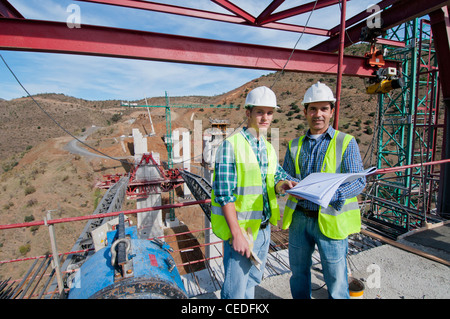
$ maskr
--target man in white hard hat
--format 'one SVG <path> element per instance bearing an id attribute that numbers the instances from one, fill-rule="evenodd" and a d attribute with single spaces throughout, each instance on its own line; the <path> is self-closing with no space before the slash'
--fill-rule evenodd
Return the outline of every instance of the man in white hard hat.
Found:
<path id="1" fill-rule="evenodd" d="M 249 299 L 254 298 L 255 286 L 260 283 L 266 262 L 270 240 L 270 224 L 275 225 L 280 218 L 280 212 L 277 202 L 276 193 L 283 193 L 295 185 L 278 163 L 277 155 L 273 147 L 264 137 L 272 121 L 274 111 L 277 107 L 275 93 L 265 86 L 254 88 L 246 97 L 246 105 L 247 127 L 227 138 L 217 150 L 214 174 L 212 186 L 211 203 L 212 208 L 211 221 L 213 232 L 220 238 L 224 240 L 224 257 L 223 257 L 225 276 L 221 292 L 221 299 Z"/>
<path id="2" fill-rule="evenodd" d="M 341 185 L 333 196 L 328 207 L 324 208 L 305 199 L 292 196 L 288 198 L 283 216 L 283 229 L 289 228 L 289 257 L 292 274 L 290 285 L 293 298 L 306 299 L 311 298 L 311 259 L 316 244 L 320 254 L 324 278 L 327 288 L 329 297 L 335 299 L 349 299 L 349 293 L 347 275 L 347 267 L 348 235 L 359 232 L 361 227 L 360 212 L 356 196 L 365 188 L 365 178 L 361 178 Z M 330 88 L 322 83 L 318 82 L 310 87 L 306 92 L 302 103 L 305 107 L 304 112 L 309 128 L 308 133 L 289 142 L 283 166 L 287 173 L 301 180 L 310 174 L 315 172 L 334 173 L 354 173 L 363 171 L 363 166 L 357 142 L 353 136 L 336 130 L 329 124 L 334 112 L 335 99 Z"/>

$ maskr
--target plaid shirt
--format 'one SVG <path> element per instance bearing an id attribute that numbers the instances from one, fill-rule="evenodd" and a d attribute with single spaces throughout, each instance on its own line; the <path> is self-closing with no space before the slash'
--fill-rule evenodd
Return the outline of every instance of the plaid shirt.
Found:
<path id="1" fill-rule="evenodd" d="M 233 147 L 229 141 L 225 140 L 216 151 L 215 166 L 215 179 L 212 186 L 215 194 L 215 201 L 222 206 L 235 201 L 234 191 L 237 186 L 237 177 L 234 152 Z M 259 140 L 244 127 L 241 131 L 235 134 L 242 134 L 249 143 L 253 151 L 257 158 L 260 167 L 263 187 L 263 212 L 265 219 L 264 221 L 268 220 L 271 215 L 268 198 L 266 182 L 268 163 L 267 151 L 265 143 Z M 291 179 L 286 173 L 281 166 L 277 162 L 277 167 L 275 175 L 275 185 L 281 180 Z"/>
<path id="2" fill-rule="evenodd" d="M 335 134 L 336 130 L 329 126 L 328 130 L 316 139 L 311 138 L 309 129 L 303 141 L 299 158 L 299 162 L 301 177 L 303 179 L 310 174 L 316 172 L 320 172 L 327 149 L 331 140 Z M 365 176 L 354 181 L 342 184 L 331 199 L 330 204 L 337 210 L 341 209 L 346 199 L 354 197 L 361 193 L 365 186 Z M 364 170 L 362 161 L 356 140 L 352 138 L 344 154 L 341 169 L 341 173 L 356 173 Z M 284 170 L 291 176 L 295 176 L 295 166 L 288 147 L 285 157 L 283 165 Z M 298 205 L 306 209 L 315 210 L 319 210 L 319 205 L 306 200 L 299 200 Z"/>

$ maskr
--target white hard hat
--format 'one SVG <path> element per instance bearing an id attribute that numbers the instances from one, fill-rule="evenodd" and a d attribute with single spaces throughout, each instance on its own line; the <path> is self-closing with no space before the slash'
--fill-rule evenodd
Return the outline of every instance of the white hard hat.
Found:
<path id="1" fill-rule="evenodd" d="M 333 93 L 329 87 L 319 81 L 308 89 L 305 94 L 302 103 L 302 105 L 311 103 L 316 102 L 329 102 L 334 103 L 337 101 L 334 97 Z"/>
<path id="2" fill-rule="evenodd" d="M 256 88 L 249 92 L 246 98 L 245 102 L 245 106 L 258 106 L 271 107 L 278 108 L 276 100 L 276 96 L 274 92 L 270 89 L 265 86 L 261 86 Z"/>

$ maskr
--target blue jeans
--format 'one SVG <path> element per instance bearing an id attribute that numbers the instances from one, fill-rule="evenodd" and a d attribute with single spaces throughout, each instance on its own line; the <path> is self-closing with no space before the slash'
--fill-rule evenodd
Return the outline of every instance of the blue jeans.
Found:
<path id="1" fill-rule="evenodd" d="M 229 243 L 229 241 L 224 241 L 224 252 L 223 259 L 225 276 L 221 292 L 221 299 L 253 299 L 254 297 L 255 288 L 261 281 L 267 258 L 270 241 L 270 224 L 264 229 L 260 229 L 254 245 L 253 250 L 257 255 L 261 261 L 260 270 L 257 269 L 247 257 L 241 255 L 235 251 Z"/>
<path id="2" fill-rule="evenodd" d="M 317 218 L 306 217 L 301 211 L 296 210 L 293 215 L 292 222 L 289 229 L 289 258 L 292 275 L 290 282 L 291 292 L 294 299 L 311 299 L 311 276 L 312 256 L 316 243 L 320 255 L 324 279 L 327 286 L 329 298 L 336 299 L 348 299 L 349 297 L 347 266 L 348 239 L 340 240 L 331 239 L 323 235 L 320 231 Z"/>

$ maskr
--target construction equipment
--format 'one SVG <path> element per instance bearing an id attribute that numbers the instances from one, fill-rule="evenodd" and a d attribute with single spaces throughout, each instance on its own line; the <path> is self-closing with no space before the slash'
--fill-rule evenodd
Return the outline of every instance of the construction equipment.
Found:
<path id="1" fill-rule="evenodd" d="M 384 56 L 382 50 L 377 50 L 375 43 L 372 43 L 370 47 L 370 51 L 365 54 L 366 62 L 367 65 L 375 69 L 374 73 L 374 77 L 368 78 L 368 85 L 366 88 L 366 92 L 369 94 L 384 94 L 389 92 L 394 89 L 404 88 L 405 84 L 404 79 L 398 76 L 397 69 L 392 67 L 383 68 L 385 65 L 385 61 Z"/>
<path id="2" fill-rule="evenodd" d="M 389 92 L 394 89 L 404 88 L 405 84 L 404 79 L 397 76 L 397 70 L 394 68 L 381 68 L 376 71 L 376 77 L 368 79 L 369 85 L 366 89 L 367 94 L 384 94 Z"/>
<path id="3" fill-rule="evenodd" d="M 68 283 L 70 288 L 68 299 L 140 299 L 144 298 L 153 299 L 186 299 L 186 292 L 179 273 L 168 248 L 159 241 L 154 242 L 146 239 L 138 239 L 136 227 L 126 227 L 124 221 L 124 214 L 119 214 L 119 223 L 115 230 L 108 232 L 107 237 L 108 245 L 90 257 L 72 277 Z"/>
<path id="4" fill-rule="evenodd" d="M 179 169 L 176 168 L 166 169 L 161 165 L 156 162 L 151 153 L 142 154 L 142 157 L 138 164 L 130 171 L 129 177 L 129 181 L 126 193 L 128 199 L 144 198 L 151 194 L 171 191 L 184 183 L 184 181 L 180 173 Z M 97 183 L 96 187 L 103 189 L 108 189 L 114 185 L 122 176 L 122 174 L 109 174 L 102 176 L 104 177 L 104 181 Z M 150 167 L 156 168 L 152 170 L 158 174 L 137 173 L 141 168 Z"/>

